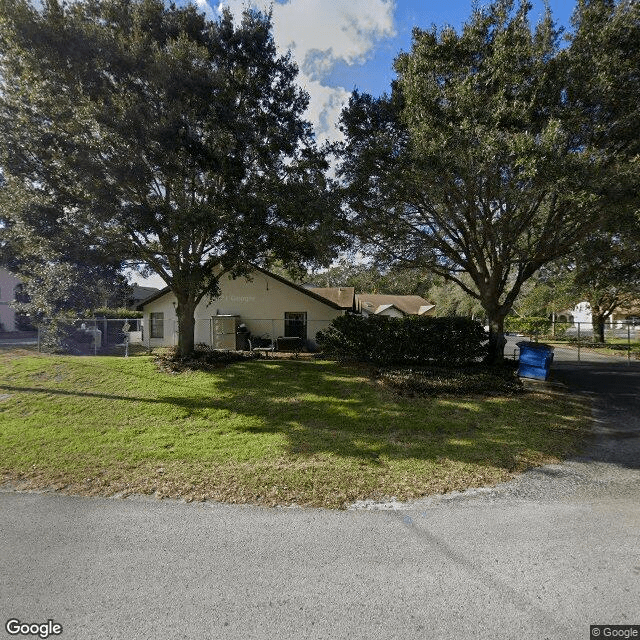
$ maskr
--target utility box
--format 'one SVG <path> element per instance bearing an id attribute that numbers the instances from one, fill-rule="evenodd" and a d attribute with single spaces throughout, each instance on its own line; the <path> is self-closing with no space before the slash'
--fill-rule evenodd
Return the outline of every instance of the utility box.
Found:
<path id="1" fill-rule="evenodd" d="M 236 315 L 217 315 L 212 317 L 212 336 L 211 343 L 214 349 L 236 350 L 237 346 L 237 330 L 240 323 L 240 316 Z"/>
<path id="2" fill-rule="evenodd" d="M 554 347 L 547 344 L 522 341 L 516 344 L 520 349 L 518 375 L 521 377 L 543 380 L 547 380 L 553 358 Z"/>

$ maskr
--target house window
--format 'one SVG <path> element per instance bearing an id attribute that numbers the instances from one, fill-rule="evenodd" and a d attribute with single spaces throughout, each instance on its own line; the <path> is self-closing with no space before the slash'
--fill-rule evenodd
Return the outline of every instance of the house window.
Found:
<path id="1" fill-rule="evenodd" d="M 164 312 L 156 312 L 154 313 L 150 313 L 150 338 L 164 338 Z"/>
<path id="2" fill-rule="evenodd" d="M 304 342 L 307 338 L 307 316 L 306 312 L 285 312 L 285 318 L 284 322 L 285 328 L 284 337 L 300 337 Z"/>

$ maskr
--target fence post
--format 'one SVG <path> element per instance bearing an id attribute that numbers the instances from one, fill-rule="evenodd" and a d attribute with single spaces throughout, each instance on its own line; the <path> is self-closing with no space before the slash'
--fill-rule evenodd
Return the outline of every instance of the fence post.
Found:
<path id="1" fill-rule="evenodd" d="M 40 332 L 41 324 L 38 324 L 37 340 L 38 342 L 38 353 L 42 352 L 41 351 L 41 349 L 40 342 L 41 342 L 40 337 Z"/>
<path id="2" fill-rule="evenodd" d="M 631 344 L 630 329 L 630 325 L 627 321 L 627 325 L 628 351 L 628 365 L 630 365 L 631 361 Z"/>
<path id="3" fill-rule="evenodd" d="M 578 322 L 578 362 L 580 361 L 580 357 L 581 339 L 581 332 L 580 330 L 581 326 L 581 322 Z"/>

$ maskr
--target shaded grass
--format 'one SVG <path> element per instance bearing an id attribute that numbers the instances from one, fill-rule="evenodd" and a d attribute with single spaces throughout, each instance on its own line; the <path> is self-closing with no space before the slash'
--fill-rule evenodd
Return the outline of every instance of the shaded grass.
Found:
<path id="1" fill-rule="evenodd" d="M 381 381 L 399 393 L 410 397 L 421 396 L 440 396 L 444 394 L 496 396 L 503 396 L 522 393 L 524 389 L 517 375 L 517 362 L 505 361 L 502 367 L 489 367 L 478 364 L 454 368 L 431 366 L 380 369 L 374 373 Z"/>
<path id="2" fill-rule="evenodd" d="M 44 356 L 0 350 L 0 470 L 3 480 L 22 483 L 24 487 L 53 487 L 67 492 L 95 495 L 144 493 L 192 499 L 212 499 L 236 502 L 341 507 L 358 499 L 395 497 L 405 500 L 423 495 L 495 484 L 531 466 L 557 461 L 577 449 L 588 420 L 588 410 L 571 397 L 543 396 L 531 393 L 493 397 L 400 397 L 361 369 L 321 361 L 259 360 L 236 363 L 219 371 L 174 373 L 160 372 L 151 356 L 131 358 Z"/>

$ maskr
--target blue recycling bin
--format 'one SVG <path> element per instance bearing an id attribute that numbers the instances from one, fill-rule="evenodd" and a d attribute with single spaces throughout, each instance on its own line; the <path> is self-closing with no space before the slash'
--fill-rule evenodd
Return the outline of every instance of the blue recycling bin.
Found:
<path id="1" fill-rule="evenodd" d="M 554 347 L 547 344 L 522 341 L 516 344 L 520 349 L 518 376 L 523 377 L 544 380 L 548 378 L 551 364 L 553 360 L 553 353 Z"/>

